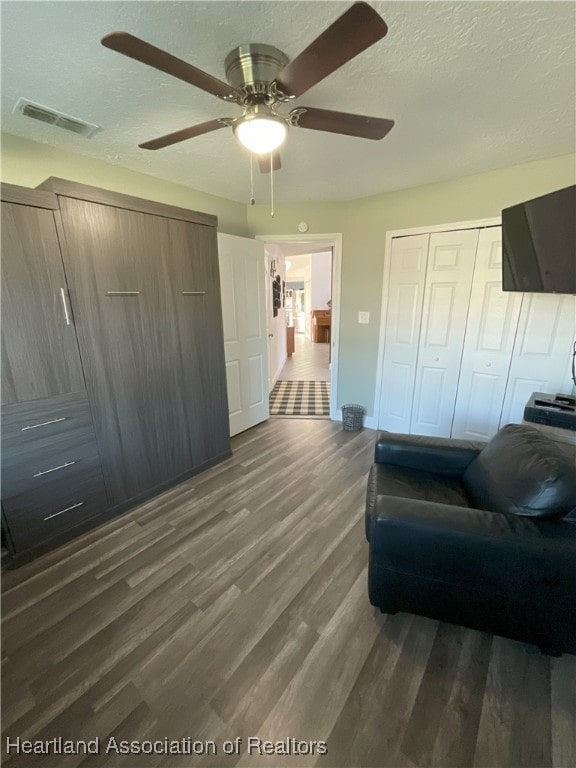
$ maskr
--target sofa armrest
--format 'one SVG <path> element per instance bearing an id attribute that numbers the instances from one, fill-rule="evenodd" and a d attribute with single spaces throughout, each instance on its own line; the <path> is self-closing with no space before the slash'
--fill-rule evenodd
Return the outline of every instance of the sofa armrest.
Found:
<path id="1" fill-rule="evenodd" d="M 376 500 L 371 529 L 369 583 L 371 602 L 381 606 L 390 596 L 386 595 L 388 574 L 403 575 L 408 580 L 435 582 L 440 589 L 489 595 L 496 599 L 506 596 L 545 603 L 551 601 L 574 613 L 574 595 L 576 591 L 576 527 L 562 521 L 538 521 L 522 517 L 425 501 L 382 496 Z"/>
<path id="2" fill-rule="evenodd" d="M 466 440 L 382 432 L 378 436 L 375 449 L 375 463 L 387 463 L 436 473 L 454 477 L 461 476 L 487 443 Z"/>

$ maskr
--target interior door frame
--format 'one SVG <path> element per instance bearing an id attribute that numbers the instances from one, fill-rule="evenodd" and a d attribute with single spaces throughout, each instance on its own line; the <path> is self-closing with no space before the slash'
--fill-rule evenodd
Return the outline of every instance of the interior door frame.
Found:
<path id="1" fill-rule="evenodd" d="M 380 409 L 383 381 L 382 371 L 384 356 L 386 320 L 388 305 L 388 288 L 391 263 L 391 256 L 392 242 L 394 238 L 466 229 L 478 229 L 496 226 L 501 226 L 501 217 L 490 218 L 408 228 L 399 230 L 391 230 L 386 233 L 385 239 L 384 262 L 381 298 L 381 303 L 376 382 L 373 410 L 375 423 L 367 425 L 377 429 L 380 422 Z"/>
<path id="2" fill-rule="evenodd" d="M 267 244 L 306 243 L 311 242 L 321 242 L 332 243 L 333 250 L 332 267 L 332 281 L 331 304 L 332 319 L 330 340 L 331 348 L 331 356 L 330 379 L 331 383 L 330 406 L 330 420 L 341 420 L 337 406 L 338 400 L 337 395 L 339 364 L 340 309 L 341 291 L 342 238 L 342 233 L 329 233 L 327 234 L 286 235 L 256 235 L 255 239 L 260 240 Z"/>

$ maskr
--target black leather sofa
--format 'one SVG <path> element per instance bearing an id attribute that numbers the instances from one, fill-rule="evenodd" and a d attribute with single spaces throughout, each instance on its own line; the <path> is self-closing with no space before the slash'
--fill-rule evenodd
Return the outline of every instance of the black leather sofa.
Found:
<path id="1" fill-rule="evenodd" d="M 369 474 L 366 509 L 366 534 L 370 544 L 369 565 L 369 597 L 372 604 L 385 612 L 407 611 L 537 644 L 546 653 L 576 652 L 576 467 L 559 447 L 538 430 L 520 425 L 507 425 L 488 443 L 381 432 L 377 437 L 374 463 Z"/>

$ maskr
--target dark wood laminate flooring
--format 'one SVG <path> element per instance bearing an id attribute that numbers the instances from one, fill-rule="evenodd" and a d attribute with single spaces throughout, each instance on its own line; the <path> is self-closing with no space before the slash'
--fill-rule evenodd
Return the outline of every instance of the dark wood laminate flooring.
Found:
<path id="1" fill-rule="evenodd" d="M 345 432 L 331 421 L 270 421 L 233 439 L 233 458 L 75 541 L 3 577 L 3 753 L 5 766 L 165 768 L 195 766 L 299 766 L 401 768 L 436 766 L 443 768 L 573 768 L 576 764 L 576 656 L 544 657 L 532 646 L 407 614 L 382 617 L 368 603 L 366 580 L 368 550 L 363 531 L 364 496 L 375 432 Z M 104 753 L 111 737 L 119 740 L 190 739 L 215 742 L 217 754 L 197 755 Z M 5 755 L 6 738 L 49 739 L 56 736 L 76 740 L 100 739 L 100 755 Z M 326 741 L 329 754 L 293 757 L 249 754 L 246 748 L 250 736 L 274 740 Z M 224 741 L 243 738 L 240 754 L 223 754 Z"/>

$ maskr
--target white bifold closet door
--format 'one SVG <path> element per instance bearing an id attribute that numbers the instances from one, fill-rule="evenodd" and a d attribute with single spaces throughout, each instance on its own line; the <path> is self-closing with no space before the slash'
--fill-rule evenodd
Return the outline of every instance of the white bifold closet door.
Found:
<path id="1" fill-rule="evenodd" d="M 509 375 L 500 424 L 519 423 L 523 418 L 524 406 L 534 391 L 553 395 L 557 393 L 572 393 L 573 385 L 570 373 L 572 348 L 576 337 L 576 296 L 570 295 L 532 293 L 523 295 L 517 333 L 511 361 Z"/>
<path id="2" fill-rule="evenodd" d="M 430 234 L 398 237 L 392 240 L 383 366 L 383 380 L 380 405 L 380 427 L 390 431 L 409 434 L 412 412 L 412 405 L 418 358 L 418 350 Z"/>
<path id="3" fill-rule="evenodd" d="M 501 291 L 501 226 L 396 237 L 392 240 L 379 418 L 379 427 L 394 432 L 473 439 L 489 439 L 506 423 L 521 423 L 525 405 L 534 391 L 571 393 L 572 389 L 570 370 L 572 346 L 576 337 L 576 297 L 570 295 L 528 294 Z"/>
<path id="4" fill-rule="evenodd" d="M 522 299 L 522 294 L 502 291 L 502 264 L 501 227 L 490 227 L 480 231 L 470 303 L 452 431 L 452 437 L 472 439 L 488 439 L 498 431 Z"/>
<path id="5" fill-rule="evenodd" d="M 463 344 L 478 237 L 478 229 L 452 231 L 395 238 L 392 242 L 386 324 L 379 426 L 390 431 L 428 435 L 449 436 L 451 432 Z"/>
<path id="6" fill-rule="evenodd" d="M 415 386 L 410 433 L 433 436 L 450 436 L 458 385 L 462 349 L 466 325 L 479 231 L 470 229 L 430 234 L 430 238 Z"/>

